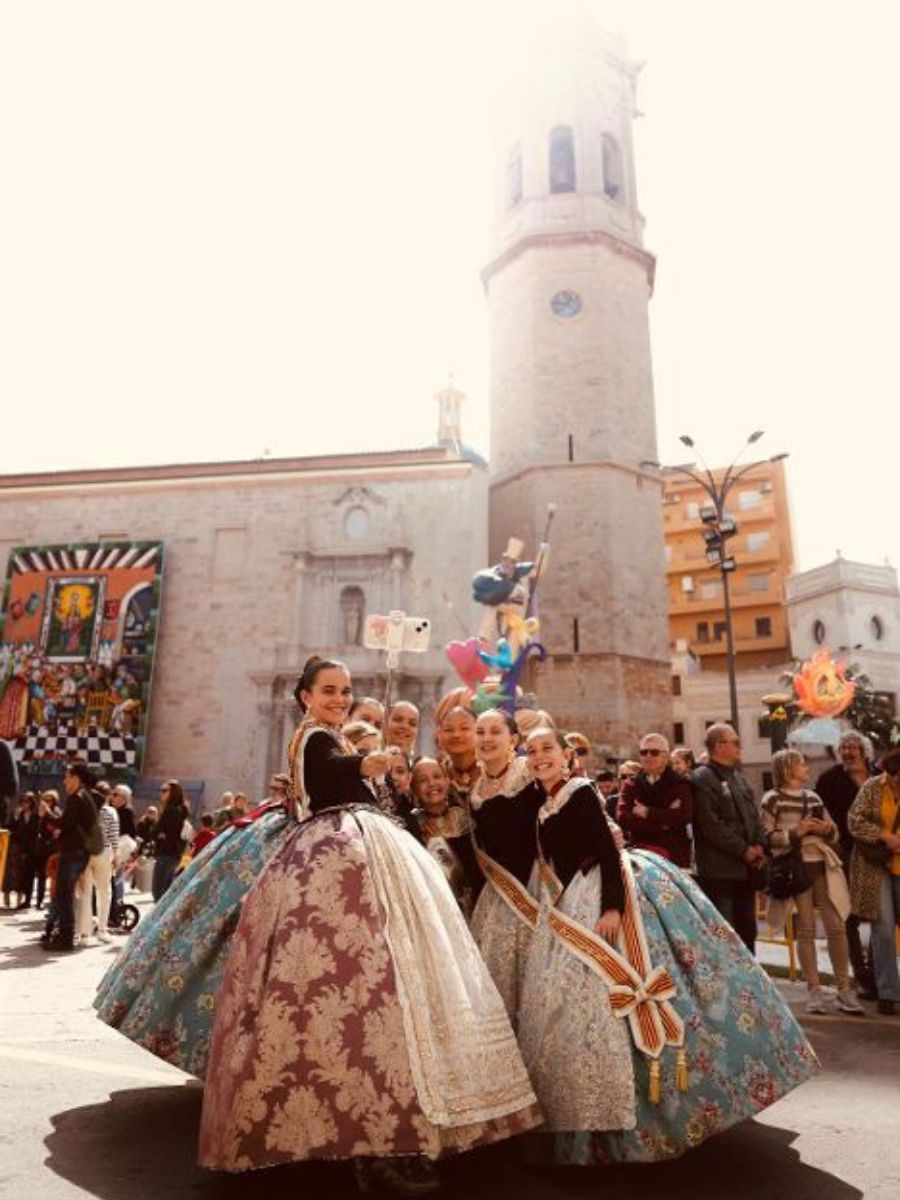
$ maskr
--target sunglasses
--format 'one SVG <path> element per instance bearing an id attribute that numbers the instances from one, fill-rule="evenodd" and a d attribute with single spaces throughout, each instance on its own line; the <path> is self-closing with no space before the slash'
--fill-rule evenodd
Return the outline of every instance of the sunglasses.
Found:
<path id="1" fill-rule="evenodd" d="M 575 754 L 579 757 L 583 758 L 588 756 L 589 752 L 588 748 L 580 747 L 569 747 L 570 750 L 574 750 Z"/>
<path id="2" fill-rule="evenodd" d="M 660 756 L 665 752 L 659 749 L 646 749 L 639 749 L 639 756 L 651 756 L 655 757 Z"/>

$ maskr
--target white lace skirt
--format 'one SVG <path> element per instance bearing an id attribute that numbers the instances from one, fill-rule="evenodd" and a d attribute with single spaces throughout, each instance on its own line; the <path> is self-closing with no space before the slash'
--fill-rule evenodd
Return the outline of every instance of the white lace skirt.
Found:
<path id="1" fill-rule="evenodd" d="M 505 1005 L 511 1022 L 516 1027 L 526 962 L 533 935 L 532 931 L 511 909 L 488 881 L 481 891 L 471 919 L 471 933 Z"/>
<path id="2" fill-rule="evenodd" d="M 540 921 L 532 940 L 525 968 L 518 1022 L 519 1042 L 525 1064 L 545 1116 L 546 1128 L 555 1132 L 625 1130 L 636 1126 L 635 1082 L 628 1024 L 613 1014 L 604 982 L 555 937 L 548 924 L 546 907 L 542 904 Z M 557 907 L 568 916 L 593 930 L 600 913 L 601 880 L 598 866 L 585 875 L 578 873 L 569 884 Z"/>

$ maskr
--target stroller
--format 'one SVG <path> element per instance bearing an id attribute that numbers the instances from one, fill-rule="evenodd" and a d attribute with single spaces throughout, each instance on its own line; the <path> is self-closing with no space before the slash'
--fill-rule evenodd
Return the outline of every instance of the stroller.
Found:
<path id="1" fill-rule="evenodd" d="M 125 884 L 134 877 L 138 862 L 137 844 L 132 841 L 132 847 L 122 846 L 128 856 L 118 869 L 112 893 L 108 926 L 126 932 L 133 930 L 140 920 L 140 912 L 137 906 L 128 903 L 124 900 Z M 121 843 L 127 842 L 123 837 Z"/>

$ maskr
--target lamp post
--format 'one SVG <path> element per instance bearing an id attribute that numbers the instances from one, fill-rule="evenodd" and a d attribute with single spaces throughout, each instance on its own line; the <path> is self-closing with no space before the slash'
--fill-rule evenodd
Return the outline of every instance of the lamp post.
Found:
<path id="1" fill-rule="evenodd" d="M 757 442 L 763 435 L 763 430 L 757 430 L 749 435 L 718 483 L 702 456 L 698 451 L 702 466 L 698 470 L 693 463 L 666 466 L 652 460 L 644 460 L 640 465 L 657 468 L 662 474 L 681 475 L 699 485 L 709 498 L 710 504 L 700 509 L 708 565 L 719 567 L 721 575 L 726 629 L 726 651 L 729 688 L 731 725 L 739 733 L 739 713 L 737 689 L 733 623 L 729 575 L 735 571 L 737 565 L 734 557 L 726 553 L 726 541 L 738 532 L 738 527 L 733 517 L 725 511 L 727 497 L 736 484 L 748 473 L 766 462 L 773 463 L 784 459 L 789 455 L 785 452 L 735 468 L 747 447 Z M 687 435 L 681 435 L 679 440 L 690 449 L 696 449 L 694 439 Z"/>

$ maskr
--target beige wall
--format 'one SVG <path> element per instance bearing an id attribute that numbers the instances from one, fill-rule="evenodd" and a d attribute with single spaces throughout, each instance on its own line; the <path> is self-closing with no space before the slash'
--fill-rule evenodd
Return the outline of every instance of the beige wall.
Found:
<path id="1" fill-rule="evenodd" d="M 267 771 L 282 763 L 284 746 L 295 719 L 289 693 L 300 665 L 312 651 L 343 654 L 362 681 L 381 688 L 381 655 L 346 645 L 339 596 L 344 586 L 362 586 L 368 612 L 400 607 L 434 621 L 431 653 L 404 657 L 398 688 L 429 705 L 450 680 L 442 646 L 461 632 L 443 600 L 445 591 L 470 630 L 478 623 L 469 595 L 471 574 L 486 562 L 486 471 L 441 450 L 428 461 L 416 453 L 359 460 L 355 466 L 309 469 L 295 463 L 279 473 L 277 463 L 267 463 L 269 474 L 241 474 L 236 464 L 226 464 L 217 476 L 142 479 L 108 472 L 86 473 L 56 487 L 51 476 L 17 484 L 0 480 L 1 566 L 10 544 L 63 543 L 113 532 L 132 538 L 162 539 L 166 553 L 158 647 L 144 775 L 205 779 L 208 801 L 226 787 L 262 795 Z M 361 539 L 346 536 L 344 521 L 353 507 L 369 512 L 369 529 Z"/>

